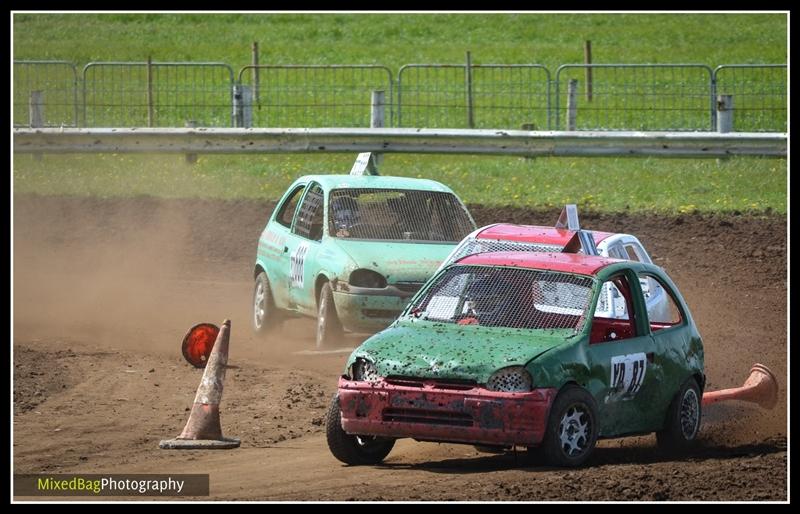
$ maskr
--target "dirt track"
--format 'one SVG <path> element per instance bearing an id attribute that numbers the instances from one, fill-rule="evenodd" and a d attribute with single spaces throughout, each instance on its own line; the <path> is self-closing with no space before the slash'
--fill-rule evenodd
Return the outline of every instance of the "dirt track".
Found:
<path id="1" fill-rule="evenodd" d="M 766 364 L 780 377 L 780 404 L 773 412 L 734 403 L 706 409 L 700 447 L 688 460 L 658 457 L 653 436 L 602 442 L 588 468 L 568 471 L 531 466 L 511 455 L 484 455 L 467 446 L 400 441 L 382 467 L 343 467 L 328 452 L 324 438 L 324 415 L 347 353 L 313 354 L 313 323 L 302 320 L 288 321 L 272 340 L 258 340 L 249 329 L 252 262 L 256 240 L 273 205 L 251 201 L 163 200 L 148 198 L 117 200 L 16 196 L 14 208 L 14 462 L 15 473 L 62 472 L 211 473 L 211 497 L 229 499 L 588 500 L 592 499 L 719 500 L 787 499 L 786 409 L 786 216 L 594 216 L 582 212 L 582 223 L 591 228 L 637 234 L 659 264 L 666 268 L 687 299 L 705 342 L 708 389 L 739 386 L 754 361 Z M 220 322 L 232 318 L 231 356 L 222 410 L 224 432 L 243 439 L 242 449 L 225 452 L 165 452 L 157 449 L 158 440 L 177 435 L 183 425 L 200 376 L 180 355 L 180 342 L 187 328 L 200 321 Z M 556 213 L 471 206 L 478 225 L 498 221 L 551 224 Z M 362 339 L 352 337 L 349 348 Z"/>

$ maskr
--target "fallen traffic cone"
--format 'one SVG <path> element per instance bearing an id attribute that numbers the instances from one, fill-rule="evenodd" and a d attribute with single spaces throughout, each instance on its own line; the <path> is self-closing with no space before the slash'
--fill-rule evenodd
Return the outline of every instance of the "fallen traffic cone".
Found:
<path id="1" fill-rule="evenodd" d="M 182 354 L 189 363 L 198 368 L 204 368 L 206 365 L 219 333 L 220 328 L 213 324 L 209 323 L 201 323 L 192 327 L 187 333 L 182 342 Z"/>
<path id="2" fill-rule="evenodd" d="M 778 383 L 773 373 L 765 366 L 761 364 L 754 364 L 752 368 L 749 376 L 742 387 L 707 392 L 703 394 L 702 401 L 703 406 L 721 401 L 734 400 L 753 402 L 766 409 L 771 409 L 775 407 L 778 397 Z"/>
<path id="3" fill-rule="evenodd" d="M 240 447 L 240 439 L 223 437 L 220 423 L 219 404 L 221 400 L 229 347 L 230 320 L 225 320 L 220 330 L 212 350 L 200 384 L 198 388 L 189 419 L 181 434 L 176 439 L 162 440 L 158 446 L 163 449 L 224 449 Z"/>

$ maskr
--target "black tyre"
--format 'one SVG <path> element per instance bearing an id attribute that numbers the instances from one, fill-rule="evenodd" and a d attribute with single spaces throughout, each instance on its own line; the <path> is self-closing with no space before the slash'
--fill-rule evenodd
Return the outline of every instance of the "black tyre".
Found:
<path id="1" fill-rule="evenodd" d="M 597 410 L 594 398 L 583 388 L 573 385 L 568 385 L 560 391 L 552 406 L 541 448 L 542 455 L 547 464 L 560 467 L 579 467 L 591 456 L 596 443 L 598 431 Z"/>
<path id="2" fill-rule="evenodd" d="M 386 438 L 348 435 L 341 427 L 341 414 L 337 396 L 334 396 L 326 419 L 326 435 L 329 448 L 332 454 L 340 461 L 349 465 L 367 465 L 380 463 L 392 450 L 395 440 Z"/>
<path id="3" fill-rule="evenodd" d="M 702 394 L 695 378 L 689 378 L 682 386 L 671 403 L 666 414 L 664 428 L 656 433 L 658 446 L 663 452 L 671 454 L 684 452 L 690 448 L 696 440 L 700 427 L 702 415 Z"/>
<path id="4" fill-rule="evenodd" d="M 321 290 L 318 302 L 317 332 L 316 335 L 316 346 L 318 349 L 334 347 L 341 342 L 343 334 L 343 329 L 337 314 L 332 291 L 330 283 L 326 282 L 323 286 Z"/>
<path id="5" fill-rule="evenodd" d="M 265 334 L 277 324 L 279 315 L 274 303 L 274 299 L 272 293 L 270 283 L 266 273 L 262 271 L 257 276 L 255 280 L 253 298 L 253 309 L 251 318 L 253 328 L 256 333 L 261 335 Z"/>

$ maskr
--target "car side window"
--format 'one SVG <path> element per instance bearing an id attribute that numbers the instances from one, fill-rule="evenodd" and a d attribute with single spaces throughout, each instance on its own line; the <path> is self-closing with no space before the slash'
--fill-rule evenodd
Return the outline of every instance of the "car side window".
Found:
<path id="1" fill-rule="evenodd" d="M 660 279 L 652 275 L 644 273 L 640 273 L 639 278 L 641 282 L 647 282 L 652 285 L 651 293 L 656 291 L 665 293 L 660 301 L 651 303 L 647 305 L 649 323 L 652 331 L 656 331 L 665 328 L 671 327 L 680 324 L 683 320 L 680 310 L 675 299 L 667 288 Z"/>
<path id="2" fill-rule="evenodd" d="M 627 256 L 628 260 L 637 262 L 641 262 L 642 260 L 639 253 L 638 249 L 632 244 L 627 244 L 624 246 Z"/>
<path id="3" fill-rule="evenodd" d="M 306 186 L 302 185 L 296 188 L 289 196 L 279 208 L 279 210 L 276 216 L 276 221 L 285 227 L 290 228 L 292 223 L 298 202 Z"/>
<path id="4" fill-rule="evenodd" d="M 636 327 L 636 317 L 632 300 L 632 292 L 629 281 L 623 273 L 613 277 L 604 283 L 600 290 L 600 294 L 593 318 L 590 339 L 590 344 L 608 342 L 630 338 L 637 336 Z"/>
<path id="5" fill-rule="evenodd" d="M 299 208 L 299 212 L 297 218 L 293 231 L 300 236 L 311 240 L 318 241 L 322 240 L 323 230 L 323 217 L 324 213 L 323 204 L 324 197 L 323 192 L 320 186 L 315 184 L 307 192 Z"/>
<path id="6" fill-rule="evenodd" d="M 627 255 L 623 251 L 619 244 L 615 244 L 608 249 L 608 253 L 611 258 L 623 259 L 623 260 L 627 259 Z"/>

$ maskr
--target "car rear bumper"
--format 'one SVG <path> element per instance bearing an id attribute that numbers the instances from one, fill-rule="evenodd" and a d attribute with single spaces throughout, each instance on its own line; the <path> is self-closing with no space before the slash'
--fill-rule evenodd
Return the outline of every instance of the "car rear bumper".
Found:
<path id="1" fill-rule="evenodd" d="M 557 393 L 557 389 L 538 389 L 523 393 L 507 393 L 491 391 L 481 387 L 436 381 L 406 379 L 400 380 L 381 380 L 377 383 L 353 381 L 341 376 L 339 380 L 338 395 L 343 430 L 349 434 L 403 438 L 407 437 L 420 440 L 477 444 L 536 446 L 543 439 L 550 407 Z"/>

